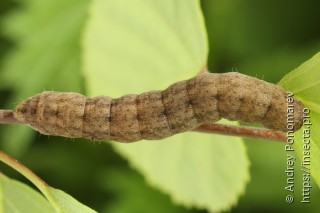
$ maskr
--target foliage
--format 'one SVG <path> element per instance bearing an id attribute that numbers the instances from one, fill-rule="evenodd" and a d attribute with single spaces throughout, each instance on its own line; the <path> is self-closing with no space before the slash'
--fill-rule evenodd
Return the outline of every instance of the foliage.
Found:
<path id="1" fill-rule="evenodd" d="M 3 0 L 0 4 L 1 9 L 0 52 L 6 56 L 0 58 L 0 107 L 13 108 L 16 103 L 25 98 L 45 90 L 86 92 L 91 95 L 109 95 L 115 97 L 128 93 L 137 93 L 152 89 L 163 89 L 171 82 L 191 77 L 204 66 L 207 58 L 208 46 L 201 13 L 196 0 L 160 1 L 151 0 L 119 1 L 106 0 L 82 1 L 69 0 L 19 1 Z M 108 143 L 92 144 L 84 140 L 76 139 L 71 143 L 65 138 L 38 136 L 28 127 L 13 125 L 0 127 L 0 147 L 17 157 L 49 183 L 68 192 L 89 206 L 102 212 L 148 212 L 161 209 L 165 212 L 200 212 L 194 209 L 187 209 L 171 202 L 172 198 L 187 206 L 197 206 L 213 210 L 227 209 L 237 202 L 248 178 L 246 149 L 251 161 L 251 180 L 237 206 L 232 208 L 231 212 L 277 211 L 282 212 L 318 212 L 315 201 L 320 198 L 319 190 L 313 186 L 311 197 L 313 202 L 307 207 L 300 204 L 286 205 L 284 198 L 285 174 L 285 152 L 282 144 L 268 143 L 246 140 L 246 148 L 239 138 L 197 134 L 184 134 L 159 142 L 144 142 L 128 146 L 111 144 L 116 148 L 117 154 Z M 208 58 L 209 70 L 224 72 L 232 69 L 273 82 L 277 81 L 288 72 L 319 51 L 320 47 L 319 31 L 317 18 L 320 2 L 315 0 L 306 3 L 301 1 L 272 1 L 260 2 L 252 0 L 227 1 L 223 0 L 213 1 L 201 1 L 208 33 L 210 51 Z M 314 118 L 318 119 L 316 96 L 318 75 L 315 68 L 303 65 L 279 83 L 293 92 L 313 110 Z M 10 197 L 15 187 L 20 187 L 19 192 L 26 191 L 43 206 L 49 205 L 39 194 L 22 184 L 1 176 L 2 193 L 6 185 L 5 197 Z M 295 193 L 300 194 L 302 174 L 296 171 Z M 129 168 L 127 163 L 117 153 L 128 159 L 130 164 L 143 173 L 143 178 Z M 316 125 L 313 121 L 313 147 L 318 148 Z M 1 171 L 12 178 L 21 179 L 15 174 L 1 165 Z M 319 170 L 314 162 L 313 176 L 319 185 Z M 225 192 L 220 197 L 211 189 L 220 185 Z M 143 197 L 155 199 L 159 202 L 143 202 Z M 191 191 L 179 194 L 178 186 Z M 295 145 L 299 157 L 301 147 L 298 141 Z M 306 90 L 305 82 L 315 82 Z M 190 175 L 190 188 L 184 188 Z M 312 158 L 315 163 L 318 157 L 314 151 Z"/>
<path id="2" fill-rule="evenodd" d="M 295 134 L 296 141 L 293 145 L 295 151 L 303 163 L 305 157 L 308 162 L 310 159 L 310 166 L 306 166 L 311 173 L 314 179 L 320 188 L 320 164 L 311 162 L 320 162 L 320 139 L 319 130 L 320 126 L 318 122 L 320 118 L 320 102 L 318 98 L 318 94 L 320 90 L 320 52 L 318 54 L 284 77 L 279 83 L 282 86 L 295 94 L 295 96 L 303 102 L 305 106 L 309 108 L 311 112 L 304 115 L 304 126 L 298 131 Z M 310 119 L 311 126 L 308 124 Z M 305 82 L 303 84 L 300 82 Z"/>
<path id="3" fill-rule="evenodd" d="M 72 0 L 65 1 L 61 0 L 57 1 L 39 1 L 33 0 L 28 3 L 22 2 L 23 7 L 17 9 L 6 18 L 3 25 L 4 33 L 14 39 L 16 46 L 7 56 L 3 64 L 2 71 L 0 74 L 0 88 L 7 89 L 12 89 L 13 94 L 10 98 L 6 107 L 11 108 L 20 101 L 44 90 L 52 90 L 52 89 L 64 91 L 80 91 L 82 87 L 81 85 L 80 62 L 80 48 L 79 41 L 81 29 L 86 16 L 87 0 L 76 1 Z M 20 154 L 26 150 L 29 145 L 32 134 L 29 128 L 21 126 L 7 126 L 5 131 L 1 136 L 3 148 L 11 153 Z"/>
<path id="4" fill-rule="evenodd" d="M 160 2 L 146 0 L 124 4 L 122 1 L 97 1 L 92 6 L 84 40 L 84 63 L 89 95 L 108 94 L 114 98 L 127 92 L 136 93 L 158 88 L 163 89 L 162 85 L 168 86 L 168 84 L 187 77 L 191 77 L 205 65 L 207 56 L 207 43 L 201 15 L 196 1 L 179 1 L 173 2 L 169 0 Z M 248 161 L 246 157 L 245 149 L 240 138 L 229 138 L 225 137 L 191 133 L 184 133 L 162 140 L 158 143 L 142 142 L 127 145 L 113 143 L 119 153 L 129 160 L 132 165 L 142 173 L 150 184 L 169 194 L 175 202 L 191 207 L 205 208 L 211 211 L 219 211 L 228 209 L 235 203 L 239 194 L 243 193 L 245 184 L 248 179 Z M 143 16 L 137 15 L 140 9 L 146 11 Z M 116 83 L 105 83 L 105 78 Z M 228 167 L 221 163 L 227 163 Z"/>
<path id="5" fill-rule="evenodd" d="M 35 212 L 44 213 L 49 213 L 54 212 L 53 207 L 49 203 L 40 193 L 35 191 L 28 186 L 20 182 L 11 179 L 1 174 L 0 179 L 0 189 L 1 201 L 0 208 L 1 212 L 20 212 L 31 213 Z"/>

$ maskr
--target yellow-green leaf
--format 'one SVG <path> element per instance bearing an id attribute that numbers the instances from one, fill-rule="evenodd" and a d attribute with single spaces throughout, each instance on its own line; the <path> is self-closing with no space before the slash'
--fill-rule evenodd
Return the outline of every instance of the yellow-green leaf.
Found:
<path id="1" fill-rule="evenodd" d="M 168 0 L 159 1 L 155 0 L 134 0 L 129 2 L 124 0 L 119 0 L 115 1 L 109 0 L 97 0 L 92 3 L 90 13 L 90 17 L 86 28 L 83 45 L 84 45 L 84 71 L 90 95 L 96 95 L 100 94 L 118 96 L 128 93 L 137 93 L 153 89 L 162 89 L 174 80 L 187 78 L 201 70 L 206 65 L 207 53 L 207 42 L 204 28 L 203 17 L 201 16 L 197 0 L 178 0 L 174 1 Z M 116 89 L 110 87 L 113 82 Z"/>
<path id="2" fill-rule="evenodd" d="M 303 159 L 310 160 L 310 165 L 305 164 L 308 169 L 305 170 L 310 172 L 315 181 L 320 188 L 320 130 L 320 83 L 320 52 L 312 58 L 304 63 L 293 71 L 286 75 L 279 83 L 279 84 L 289 91 L 294 93 L 296 98 L 302 101 L 306 107 L 310 109 L 311 113 L 304 116 L 310 116 L 310 119 L 306 118 L 305 123 L 309 120 L 313 125 L 304 125 L 300 130 L 295 133 L 295 141 L 293 145 L 294 150 L 302 162 L 303 164 Z M 304 169 L 299 163 L 295 168 L 300 169 Z M 307 171 L 304 175 L 308 176 Z M 306 136 L 310 135 L 310 137 Z"/>
<path id="3" fill-rule="evenodd" d="M 115 97 L 129 93 L 140 93 L 148 90 L 161 89 L 176 81 L 192 77 L 206 65 L 208 49 L 204 24 L 200 8 L 199 1 L 195 0 L 134 0 L 130 1 L 118 0 L 97 0 L 92 3 L 83 43 L 84 49 L 84 69 L 89 95 L 107 95 Z M 191 133 L 184 133 L 159 141 L 147 142 L 143 141 L 128 145 L 113 143 L 116 150 L 129 160 L 131 164 L 143 174 L 149 183 L 170 195 L 173 200 L 186 206 L 204 208 L 210 211 L 219 211 L 228 209 L 235 204 L 240 194 L 244 191 L 245 185 L 248 180 L 248 162 L 245 149 L 241 139 L 219 136 Z"/>
<path id="4" fill-rule="evenodd" d="M 55 208 L 57 212 L 70 213 L 76 213 L 80 212 L 83 213 L 95 213 L 97 212 L 79 202 L 71 196 L 64 192 L 58 189 L 53 188 L 49 186 L 47 188 L 46 186 L 47 196 L 48 198 L 51 203 Z"/>
<path id="5" fill-rule="evenodd" d="M 238 196 L 244 192 L 244 186 L 248 178 L 248 162 L 245 148 L 242 142 L 242 139 L 233 137 L 229 138 L 218 135 L 211 135 L 196 133 L 182 133 L 163 140 L 154 142 L 144 141 L 133 144 L 115 144 L 116 150 L 128 159 L 132 165 L 144 174 L 146 179 L 152 185 L 169 194 L 175 202 L 190 207 L 204 208 L 214 212 L 228 209 L 237 202 Z"/>
<path id="6" fill-rule="evenodd" d="M 43 208 L 44 212 L 53 212 L 54 208 L 55 212 L 68 213 L 76 213 L 80 212 L 87 213 L 95 213 L 95 211 L 88 207 L 82 204 L 72 197 L 64 192 L 58 189 L 53 188 L 47 184 L 29 169 L 15 159 L 0 150 L 0 161 L 1 161 L 11 167 L 24 176 L 36 186 L 43 194 L 47 199 L 53 208 L 52 208 L 48 207 L 48 203 L 44 201 L 42 197 L 37 193 L 26 186 L 16 181 L 11 180 L 0 173 L 0 210 L 5 209 L 9 209 L 13 211 L 2 211 L 5 212 L 43 212 L 35 209 L 39 209 Z M 35 205 L 38 203 L 40 205 Z M 31 206 L 26 206 L 29 204 Z"/>
<path id="7" fill-rule="evenodd" d="M 7 213 L 11 212 L 20 213 L 36 213 L 34 212 L 41 213 L 55 213 L 54 209 L 46 199 L 41 194 L 30 187 L 20 182 L 11 179 L 1 174 L 0 177 L 0 212 Z"/>

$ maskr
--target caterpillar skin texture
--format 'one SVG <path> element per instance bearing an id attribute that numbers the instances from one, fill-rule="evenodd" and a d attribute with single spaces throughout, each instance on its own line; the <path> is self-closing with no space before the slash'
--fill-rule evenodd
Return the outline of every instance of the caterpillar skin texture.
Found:
<path id="1" fill-rule="evenodd" d="M 18 104 L 14 112 L 15 118 L 21 122 L 26 123 L 39 132 L 46 135 L 56 135 L 74 138 L 81 137 L 93 140 L 112 140 L 122 142 L 132 142 L 144 139 L 151 140 L 163 139 L 172 135 L 194 129 L 204 123 L 212 123 L 224 118 L 231 120 L 238 120 L 251 123 L 262 123 L 265 127 L 276 130 L 287 131 L 287 92 L 279 86 L 251 77 L 238 73 L 232 72 L 221 74 L 206 73 L 198 75 L 188 80 L 178 82 L 173 84 L 163 91 L 151 91 L 136 95 L 126 95 L 115 99 L 105 96 L 89 98 L 77 93 L 45 92 L 34 96 Z M 294 130 L 298 130 L 302 125 L 303 105 L 300 101 L 294 100 Z"/>

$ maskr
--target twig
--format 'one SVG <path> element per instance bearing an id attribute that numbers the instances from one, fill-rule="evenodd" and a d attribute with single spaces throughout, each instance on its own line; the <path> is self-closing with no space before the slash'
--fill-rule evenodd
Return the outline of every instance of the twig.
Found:
<path id="1" fill-rule="evenodd" d="M 0 150 L 0 161 L 1 161 L 17 171 L 18 172 L 24 176 L 40 189 L 44 189 L 45 185 L 46 186 L 48 185 L 39 177 L 28 168 L 22 164 L 17 160 Z"/>
<path id="2" fill-rule="evenodd" d="M 219 124 L 205 124 L 201 125 L 193 131 L 199 132 L 210 133 L 215 133 L 219 134 L 235 136 L 242 137 L 256 138 L 263 139 L 274 140 L 284 142 L 286 142 L 287 138 L 286 133 L 279 131 L 263 128 L 259 128 L 244 126 L 229 125 Z"/>
<path id="3" fill-rule="evenodd" d="M 13 111 L 11 110 L 0 110 L 0 124 L 12 124 L 21 123 L 21 122 L 15 119 L 14 116 Z"/>

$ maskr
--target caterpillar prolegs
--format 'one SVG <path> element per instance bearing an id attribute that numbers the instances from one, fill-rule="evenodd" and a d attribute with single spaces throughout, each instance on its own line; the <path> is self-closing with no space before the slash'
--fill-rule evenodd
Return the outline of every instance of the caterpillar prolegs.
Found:
<path id="1" fill-rule="evenodd" d="M 19 103 L 14 112 L 14 117 L 21 122 L 26 123 L 39 132 L 46 135 L 56 135 L 75 138 L 82 137 L 94 140 L 113 140 L 123 142 L 132 142 L 144 139 L 151 140 L 162 139 L 178 133 L 194 129 L 204 123 L 212 123 L 224 118 L 231 120 L 238 120 L 251 123 L 261 123 L 268 128 L 285 131 L 287 130 L 287 92 L 279 86 L 251 77 L 239 73 L 232 72 L 221 74 L 206 73 L 198 75 L 188 80 L 181 81 L 173 84 L 163 91 L 150 91 L 137 95 L 129 94 L 115 99 L 105 96 L 89 98 L 77 93 L 51 92 L 44 92 Z M 303 105 L 300 101 L 294 100 L 294 129 L 298 130 L 302 126 Z"/>

